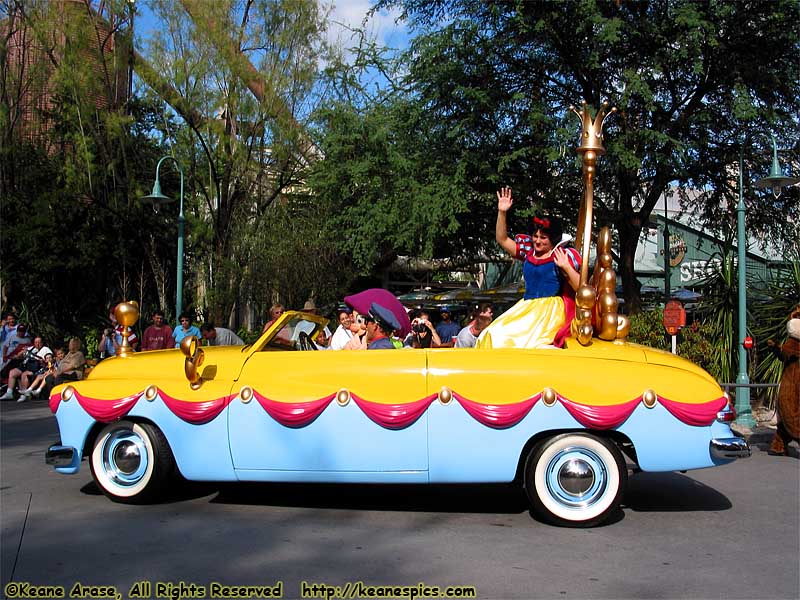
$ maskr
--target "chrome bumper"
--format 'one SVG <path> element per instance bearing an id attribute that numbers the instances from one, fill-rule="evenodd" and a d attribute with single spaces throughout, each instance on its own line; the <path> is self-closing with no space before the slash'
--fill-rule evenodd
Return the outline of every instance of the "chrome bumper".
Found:
<path id="1" fill-rule="evenodd" d="M 77 451 L 75 448 L 61 445 L 54 445 L 47 448 L 45 459 L 47 464 L 56 467 L 69 467 L 73 465 Z"/>
<path id="2" fill-rule="evenodd" d="M 742 438 L 736 437 L 728 438 L 716 438 L 711 440 L 709 444 L 710 452 L 713 459 L 725 460 L 750 457 L 751 455 L 751 450 L 747 441 Z"/>

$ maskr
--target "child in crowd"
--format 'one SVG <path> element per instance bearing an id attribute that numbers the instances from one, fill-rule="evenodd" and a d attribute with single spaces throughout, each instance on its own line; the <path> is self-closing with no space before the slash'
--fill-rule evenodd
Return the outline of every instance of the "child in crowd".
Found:
<path id="1" fill-rule="evenodd" d="M 44 356 L 45 364 L 42 368 L 38 370 L 33 381 L 29 387 L 24 390 L 20 390 L 21 396 L 17 402 L 23 402 L 32 395 L 37 397 L 46 386 L 46 377 L 49 375 L 54 375 L 59 363 L 64 357 L 64 349 L 58 348 L 54 357 L 52 353 L 48 353 Z"/>

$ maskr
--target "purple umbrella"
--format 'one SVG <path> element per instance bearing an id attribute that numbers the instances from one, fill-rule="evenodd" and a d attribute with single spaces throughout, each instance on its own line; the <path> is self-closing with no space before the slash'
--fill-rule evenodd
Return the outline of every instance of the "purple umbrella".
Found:
<path id="1" fill-rule="evenodd" d="M 368 314 L 372 303 L 376 303 L 391 311 L 395 316 L 400 324 L 401 328 L 398 332 L 401 337 L 405 337 L 411 330 L 411 325 L 405 308 L 397 298 L 390 291 L 380 288 L 372 288 L 362 292 L 344 297 L 344 302 L 352 308 L 363 314 Z"/>

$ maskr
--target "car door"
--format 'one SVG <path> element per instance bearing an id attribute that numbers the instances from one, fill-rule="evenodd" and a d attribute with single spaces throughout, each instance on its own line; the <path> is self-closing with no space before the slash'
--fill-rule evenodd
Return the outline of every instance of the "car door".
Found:
<path id="1" fill-rule="evenodd" d="M 229 406 L 229 435 L 233 464 L 240 478 L 255 480 L 342 481 L 388 482 L 397 481 L 426 481 L 428 465 L 427 436 L 427 412 L 418 410 L 425 397 L 425 352 L 412 350 L 336 351 L 329 350 L 307 351 L 266 348 L 252 352 L 246 360 L 232 393 L 238 393 Z"/>

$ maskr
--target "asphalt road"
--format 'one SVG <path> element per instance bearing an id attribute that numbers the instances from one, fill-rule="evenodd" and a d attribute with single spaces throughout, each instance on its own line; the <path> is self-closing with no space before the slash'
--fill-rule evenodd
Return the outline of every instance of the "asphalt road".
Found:
<path id="1" fill-rule="evenodd" d="M 768 456 L 763 440 L 755 444 L 753 457 L 719 468 L 685 473 L 636 474 L 629 479 L 624 509 L 615 522 L 595 529 L 560 529 L 537 522 L 529 514 L 523 492 L 511 486 L 352 486 L 257 485 L 185 487 L 167 504 L 128 507 L 109 501 L 94 487 L 87 464 L 77 476 L 61 476 L 44 464 L 44 449 L 58 438 L 56 423 L 44 402 L 21 404 L 2 402 L 0 406 L 0 513 L 2 527 L 0 566 L 4 597 L 37 591 L 32 586 L 63 586 L 67 598 L 77 582 L 92 586 L 112 585 L 125 598 L 138 581 L 152 584 L 138 589 L 144 597 L 177 597 L 182 589 L 165 584 L 197 584 L 211 598 L 211 582 L 232 586 L 278 585 L 284 598 L 300 598 L 302 582 L 344 586 L 347 582 L 397 586 L 474 586 L 478 598 L 800 598 L 800 459 Z"/>

